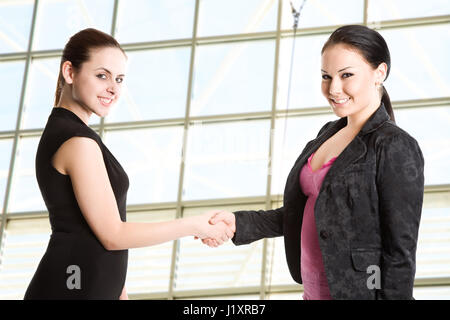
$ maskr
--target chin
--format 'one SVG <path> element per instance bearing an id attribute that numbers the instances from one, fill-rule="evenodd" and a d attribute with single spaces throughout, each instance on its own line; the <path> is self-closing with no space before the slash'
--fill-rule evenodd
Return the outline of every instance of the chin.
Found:
<path id="1" fill-rule="evenodd" d="M 105 107 L 101 106 L 101 107 L 96 109 L 94 112 L 97 116 L 102 117 L 107 117 L 110 112 L 111 106 Z"/>
<path id="2" fill-rule="evenodd" d="M 334 108 L 332 105 L 332 109 L 335 115 L 340 118 L 346 117 L 351 114 L 351 111 L 347 110 L 345 110 Z"/>
<path id="3" fill-rule="evenodd" d="M 109 112 L 109 110 L 107 111 L 98 113 L 96 114 L 100 117 L 104 117 L 108 116 Z"/>

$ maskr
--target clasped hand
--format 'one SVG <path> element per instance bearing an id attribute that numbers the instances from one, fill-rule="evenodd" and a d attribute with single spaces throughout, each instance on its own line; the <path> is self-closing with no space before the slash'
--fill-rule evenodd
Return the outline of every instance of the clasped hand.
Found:
<path id="1" fill-rule="evenodd" d="M 203 221 L 207 221 L 207 223 L 202 223 L 199 232 L 195 237 L 195 239 L 201 239 L 203 243 L 211 247 L 217 247 L 227 241 L 233 237 L 236 230 L 235 221 L 235 217 L 233 213 L 226 211 L 218 210 L 210 211 L 201 216 L 200 216 Z"/>

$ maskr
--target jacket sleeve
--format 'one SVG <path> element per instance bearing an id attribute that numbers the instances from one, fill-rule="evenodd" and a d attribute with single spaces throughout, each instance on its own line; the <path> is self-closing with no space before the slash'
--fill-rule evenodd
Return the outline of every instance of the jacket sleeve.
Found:
<path id="1" fill-rule="evenodd" d="M 253 211 L 238 211 L 234 212 L 236 219 L 236 231 L 232 240 L 235 245 L 239 245 L 246 244 L 265 238 L 275 237 L 283 235 L 283 219 L 285 208 L 282 207 L 277 209 L 264 211 L 265 210 Z M 319 131 L 317 138 L 332 125 L 337 121 L 328 121 Z M 308 144 L 313 142 L 315 140 L 311 140 Z M 295 166 L 300 157 L 296 161 L 294 165 Z"/>
<path id="2" fill-rule="evenodd" d="M 418 143 L 407 134 L 402 133 L 391 137 L 385 141 L 380 149 L 378 156 L 377 183 L 379 202 L 380 225 L 382 241 L 381 274 L 381 287 L 378 294 L 378 299 L 413 299 L 412 295 L 415 275 L 417 239 L 422 208 L 424 188 L 424 159 Z"/>
<path id="3" fill-rule="evenodd" d="M 283 217 L 284 207 L 282 207 L 277 209 L 264 211 L 265 210 L 253 211 L 238 211 L 234 212 L 236 220 L 236 231 L 232 240 L 235 245 L 240 245 L 247 244 L 265 238 L 277 237 L 283 235 Z"/>

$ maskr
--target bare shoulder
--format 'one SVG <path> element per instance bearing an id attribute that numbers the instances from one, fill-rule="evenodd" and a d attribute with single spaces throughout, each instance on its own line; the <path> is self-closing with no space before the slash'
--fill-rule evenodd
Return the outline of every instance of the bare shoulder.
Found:
<path id="1" fill-rule="evenodd" d="M 76 170 L 78 166 L 83 166 L 91 164 L 95 166 L 95 163 L 101 161 L 103 164 L 101 150 L 97 142 L 92 138 L 76 136 L 69 139 L 62 144 L 52 158 L 52 164 L 55 168 L 58 171 L 62 174 L 67 175 L 72 171 Z"/>

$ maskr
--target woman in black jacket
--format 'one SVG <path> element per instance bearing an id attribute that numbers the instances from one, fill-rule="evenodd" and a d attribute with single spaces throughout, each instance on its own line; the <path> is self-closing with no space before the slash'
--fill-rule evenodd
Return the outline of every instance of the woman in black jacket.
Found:
<path id="1" fill-rule="evenodd" d="M 386 43 L 379 33 L 364 26 L 350 25 L 336 29 L 322 48 L 322 91 L 335 113 L 340 119 L 325 124 L 319 132 L 316 138 L 308 143 L 296 161 L 287 179 L 282 207 L 276 210 L 256 211 L 218 212 L 211 222 L 225 221 L 237 230 L 232 240 L 235 245 L 247 244 L 263 238 L 284 236 L 285 248 L 288 266 L 294 280 L 304 285 L 305 299 L 412 299 L 417 241 L 424 191 L 423 156 L 416 140 L 396 125 L 389 97 L 382 84 L 390 72 L 390 54 Z M 305 194 L 306 186 L 319 183 L 311 205 L 312 195 Z M 313 174 L 325 169 L 330 171 L 319 179 Z M 316 260 L 308 259 L 316 253 L 315 248 L 320 252 Z M 214 240 L 203 240 L 208 245 L 215 246 Z M 307 218 L 308 210 L 312 211 L 312 219 Z M 303 169 L 310 173 L 303 176 Z"/>

